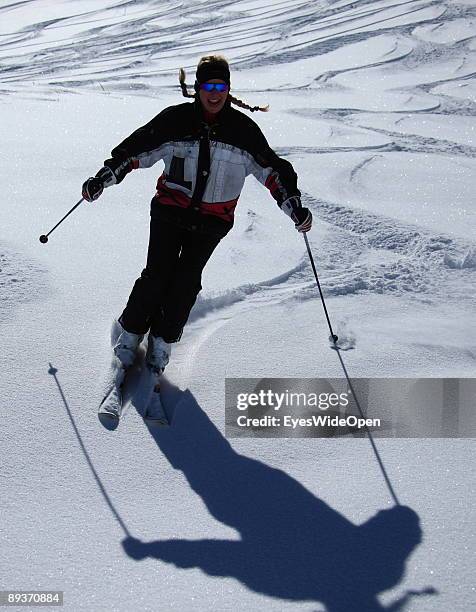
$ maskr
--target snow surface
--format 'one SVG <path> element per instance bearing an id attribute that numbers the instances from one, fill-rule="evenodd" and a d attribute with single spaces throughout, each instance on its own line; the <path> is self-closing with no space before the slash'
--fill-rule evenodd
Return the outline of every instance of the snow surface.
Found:
<path id="1" fill-rule="evenodd" d="M 81 205 L 42 247 L 37 237 L 51 228 L 79 199 L 82 181 L 97 170 L 117 142 L 166 106 L 183 101 L 176 81 L 179 66 L 186 68 L 190 84 L 199 56 L 222 51 L 231 61 L 234 93 L 254 104 L 270 103 L 270 113 L 254 115 L 274 149 L 295 164 L 304 201 L 317 219 L 309 236 L 335 331 L 354 347 L 341 355 L 354 377 L 474 377 L 476 356 L 475 61 L 475 0 L 261 0 L 215 1 L 7 0 L 0 3 L 0 98 L 2 121 L 2 207 L 0 245 L 1 413 L 2 589 L 65 591 L 65 610 L 295 610 L 339 612 L 407 611 L 467 612 L 476 606 L 474 575 L 474 444 L 472 440 L 377 440 L 378 451 L 400 502 L 411 510 L 395 507 L 367 439 L 224 439 L 224 377 L 341 377 L 338 355 L 328 347 L 328 333 L 303 241 L 263 187 L 250 178 L 241 197 L 233 232 L 220 244 L 205 271 L 202 292 L 167 371 L 166 402 L 173 417 L 171 430 L 153 434 L 131 408 L 115 433 L 101 429 L 96 413 L 110 356 L 109 331 L 145 261 L 150 202 L 161 166 L 133 174 L 94 203 Z"/>

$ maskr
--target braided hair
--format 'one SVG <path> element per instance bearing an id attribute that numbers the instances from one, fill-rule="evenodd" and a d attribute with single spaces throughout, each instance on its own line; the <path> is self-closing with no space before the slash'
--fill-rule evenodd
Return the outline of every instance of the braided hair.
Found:
<path id="1" fill-rule="evenodd" d="M 269 104 L 263 107 L 259 106 L 251 106 L 245 102 L 228 93 L 228 100 L 236 106 L 249 110 L 252 112 L 258 111 L 267 112 L 269 109 Z M 183 96 L 190 98 L 198 98 L 198 93 L 196 92 L 192 94 L 188 90 L 186 83 L 186 74 L 183 68 L 180 68 L 179 73 L 179 81 Z M 227 63 L 224 57 L 219 55 L 215 55 L 213 56 L 207 56 L 200 59 L 199 66 L 203 63 L 216 61 Z"/>

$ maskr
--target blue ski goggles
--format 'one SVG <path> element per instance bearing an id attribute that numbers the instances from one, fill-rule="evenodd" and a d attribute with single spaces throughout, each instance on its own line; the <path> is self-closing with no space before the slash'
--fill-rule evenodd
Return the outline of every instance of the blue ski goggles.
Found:
<path id="1" fill-rule="evenodd" d="M 209 92 L 213 91 L 215 89 L 216 91 L 221 93 L 226 91 L 228 89 L 228 85 L 225 83 L 210 83 L 206 82 L 200 84 L 200 89 Z"/>

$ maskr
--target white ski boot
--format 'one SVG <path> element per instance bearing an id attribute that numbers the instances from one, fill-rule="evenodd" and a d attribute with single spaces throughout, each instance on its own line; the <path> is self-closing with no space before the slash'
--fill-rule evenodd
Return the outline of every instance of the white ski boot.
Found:
<path id="1" fill-rule="evenodd" d="M 148 335 L 148 345 L 146 357 L 146 362 L 149 369 L 159 375 L 162 374 L 169 361 L 171 353 L 171 344 L 166 342 L 162 337 L 155 337 L 151 334 Z"/>
<path id="2" fill-rule="evenodd" d="M 117 339 L 113 345 L 113 349 L 114 353 L 125 369 L 131 367 L 134 362 L 138 348 L 144 336 L 129 332 L 124 329 L 118 320 L 117 324 L 119 332 Z"/>

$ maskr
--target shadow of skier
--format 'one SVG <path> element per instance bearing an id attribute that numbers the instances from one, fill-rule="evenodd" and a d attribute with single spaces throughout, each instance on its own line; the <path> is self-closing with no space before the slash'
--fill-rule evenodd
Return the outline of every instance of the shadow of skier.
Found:
<path id="1" fill-rule="evenodd" d="M 436 592 L 430 589 L 420 592 L 410 591 L 388 607 L 382 606 L 376 597 L 379 593 L 398 584 L 404 573 L 405 561 L 421 540 L 421 531 L 417 514 L 408 507 L 398 506 L 381 511 L 362 525 L 356 526 L 315 496 L 283 471 L 237 453 L 210 420 L 189 391 L 180 392 L 168 383 L 165 398 L 167 406 L 175 404 L 173 424 L 169 429 L 149 429 L 159 448 L 174 468 L 183 471 L 191 487 L 203 500 L 213 517 L 240 532 L 241 540 L 161 540 L 145 543 L 129 536 L 122 542 L 126 553 L 135 560 L 151 557 L 171 563 L 180 568 L 198 568 L 212 576 L 233 577 L 254 591 L 285 600 L 308 600 L 323 602 L 329 612 L 369 612 L 401 610 L 411 596 Z"/>

